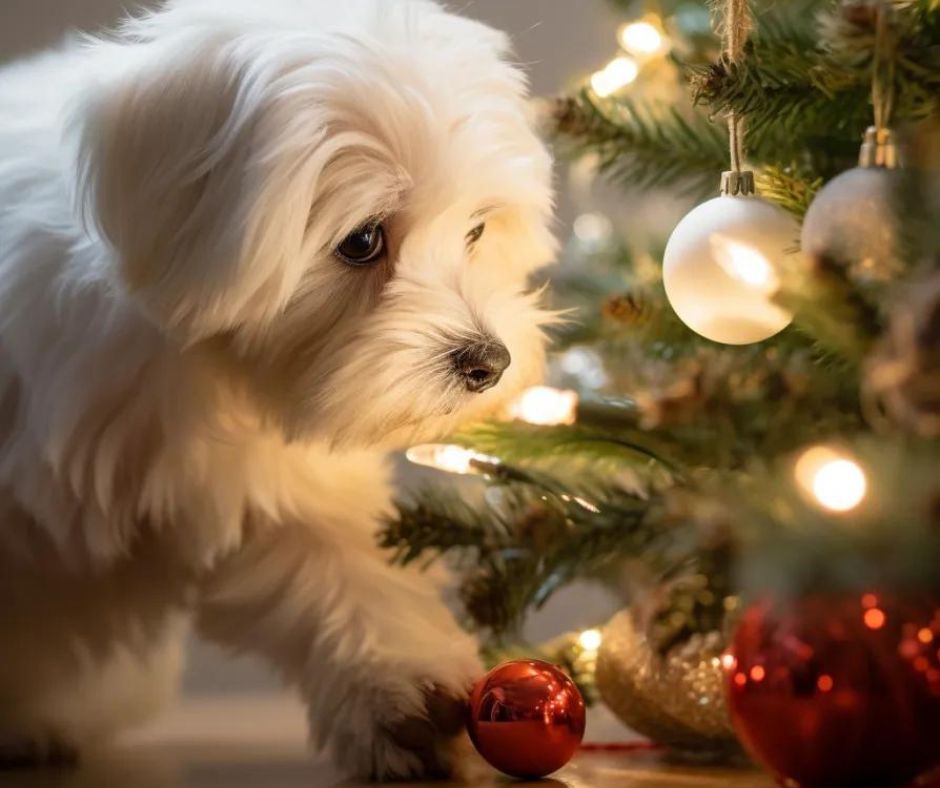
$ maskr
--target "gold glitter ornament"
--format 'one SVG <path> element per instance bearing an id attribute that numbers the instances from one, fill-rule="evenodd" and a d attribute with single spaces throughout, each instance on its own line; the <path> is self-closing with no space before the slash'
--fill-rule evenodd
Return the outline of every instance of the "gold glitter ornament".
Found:
<path id="1" fill-rule="evenodd" d="M 604 629 L 603 639 L 597 656 L 596 687 L 601 699 L 625 725 L 654 741 L 682 751 L 712 755 L 737 755 L 740 749 L 729 720 L 725 697 L 725 681 L 721 661 L 726 637 L 718 631 L 695 635 L 660 656 L 637 626 L 632 612 L 628 609 L 616 615 Z"/>

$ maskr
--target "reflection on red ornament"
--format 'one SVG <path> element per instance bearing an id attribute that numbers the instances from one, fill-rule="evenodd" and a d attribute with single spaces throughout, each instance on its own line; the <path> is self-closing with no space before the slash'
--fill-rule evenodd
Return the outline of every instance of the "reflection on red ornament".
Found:
<path id="1" fill-rule="evenodd" d="M 568 676 L 555 666 L 536 660 L 519 660 L 502 664 L 491 671 L 478 682 L 471 693 L 468 726 L 470 737 L 480 754 L 494 767 L 511 776 L 525 778 L 538 778 L 554 772 L 570 760 L 580 744 L 585 729 L 585 707 L 578 689 Z"/>
<path id="2" fill-rule="evenodd" d="M 886 593 L 857 595 L 818 595 L 783 603 L 761 602 L 746 609 L 733 639 L 728 674 L 729 707 L 737 733 L 752 755 L 783 781 L 808 788 L 835 788 L 860 785 L 901 786 L 940 765 L 940 653 L 933 644 L 939 609 L 936 600 L 891 599 Z"/>

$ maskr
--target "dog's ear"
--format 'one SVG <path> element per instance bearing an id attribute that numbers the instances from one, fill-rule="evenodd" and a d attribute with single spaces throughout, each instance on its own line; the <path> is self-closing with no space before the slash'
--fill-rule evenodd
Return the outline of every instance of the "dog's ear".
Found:
<path id="1" fill-rule="evenodd" d="M 255 67 L 234 43 L 191 41 L 169 47 L 150 43 L 131 48 L 132 63 L 120 63 L 121 75 L 105 80 L 84 98 L 77 115 L 81 127 L 80 186 L 87 221 L 113 246 L 121 280 L 155 322 L 189 342 L 231 328 L 261 325 L 284 306 L 300 275 L 298 265 L 311 197 L 312 180 L 295 177 L 304 166 L 300 145 L 284 145 L 283 130 L 288 121 L 271 106 L 270 76 Z M 307 152 L 316 139 L 316 128 L 307 128 Z"/>

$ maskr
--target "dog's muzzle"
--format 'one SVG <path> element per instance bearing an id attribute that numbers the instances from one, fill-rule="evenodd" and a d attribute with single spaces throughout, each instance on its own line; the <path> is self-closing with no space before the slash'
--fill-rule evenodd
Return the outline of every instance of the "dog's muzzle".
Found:
<path id="1" fill-rule="evenodd" d="M 487 340 L 465 346 L 453 352 L 451 356 L 454 373 L 460 377 L 468 391 L 475 393 L 481 393 L 495 386 L 511 363 L 511 357 L 506 347 L 498 340 Z"/>

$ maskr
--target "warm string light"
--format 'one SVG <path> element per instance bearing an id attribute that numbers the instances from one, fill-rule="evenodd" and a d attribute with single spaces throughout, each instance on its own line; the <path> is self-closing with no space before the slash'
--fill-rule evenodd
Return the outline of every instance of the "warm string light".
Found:
<path id="1" fill-rule="evenodd" d="M 857 507 L 864 499 L 867 493 L 867 478 L 863 468 L 851 457 L 825 446 L 818 446 L 806 450 L 797 460 L 794 471 L 796 479 L 802 490 L 813 502 L 826 509 L 835 512 L 847 512 Z"/>
<path id="2" fill-rule="evenodd" d="M 636 56 L 645 57 L 656 55 L 665 49 L 666 40 L 654 17 L 648 17 L 642 20 L 624 24 L 618 31 L 618 40 L 622 48 L 629 53 Z"/>
<path id="3" fill-rule="evenodd" d="M 596 654 L 600 647 L 603 639 L 602 633 L 599 629 L 593 628 L 582 631 L 578 638 L 578 642 L 583 651 Z"/>
<path id="4" fill-rule="evenodd" d="M 524 391 L 509 407 L 507 413 L 508 417 L 541 426 L 555 426 L 575 423 L 579 398 L 575 391 L 557 389 L 545 386 L 535 386 Z M 412 463 L 459 475 L 492 475 L 505 472 L 506 468 L 499 458 L 484 454 L 460 445 L 448 444 L 421 444 L 407 449 L 405 456 Z M 582 506 L 590 506 L 585 501 L 575 498 Z"/>
<path id="5" fill-rule="evenodd" d="M 579 395 L 575 391 L 557 389 L 545 386 L 535 386 L 524 391 L 508 408 L 508 417 L 535 425 L 546 426 L 566 425 L 575 423 Z"/>
<path id="6" fill-rule="evenodd" d="M 668 40 L 662 31 L 662 22 L 656 15 L 650 15 L 640 20 L 627 23 L 620 27 L 617 34 L 618 43 L 624 52 L 613 59 L 602 69 L 593 74 L 590 81 L 591 87 L 595 94 L 602 98 L 611 96 L 635 81 L 639 75 L 641 62 L 663 53 L 668 49 Z"/>
<path id="7" fill-rule="evenodd" d="M 613 59 L 601 70 L 594 73 L 591 78 L 591 86 L 594 92 L 601 98 L 607 97 L 619 91 L 634 81 L 639 73 L 639 66 L 633 58 L 626 56 L 618 56 Z"/>
<path id="8" fill-rule="evenodd" d="M 579 632 L 576 641 L 577 648 L 574 657 L 577 670 L 587 675 L 593 675 L 596 671 L 599 650 L 603 641 L 603 634 L 601 630 L 596 628 L 590 628 Z"/>
<path id="9" fill-rule="evenodd" d="M 409 448 L 406 452 L 406 458 L 412 463 L 460 475 L 477 474 L 484 474 L 498 468 L 501 464 L 498 458 L 483 454 L 461 446 L 446 444 L 423 444 Z"/>

